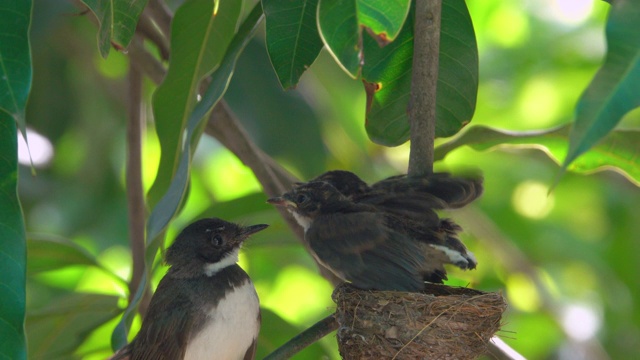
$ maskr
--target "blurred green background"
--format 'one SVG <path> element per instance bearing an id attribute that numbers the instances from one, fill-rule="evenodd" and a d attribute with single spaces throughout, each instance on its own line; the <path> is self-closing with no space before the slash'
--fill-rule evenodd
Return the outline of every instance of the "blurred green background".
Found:
<path id="1" fill-rule="evenodd" d="M 124 183 L 127 56 L 114 51 L 103 61 L 96 46 L 96 28 L 72 3 L 35 0 L 31 36 L 33 53 L 34 81 L 27 113 L 31 153 L 37 173 L 32 177 L 26 153 L 21 151 L 20 193 L 29 239 L 27 332 L 31 359 L 103 359 L 110 354 L 109 338 L 126 303 L 131 264 Z M 604 171 L 591 174 L 567 173 L 549 194 L 549 188 L 559 171 L 557 163 L 537 148 L 503 147 L 483 152 L 461 147 L 436 164 L 437 171 L 483 170 L 486 192 L 472 208 L 448 213 L 466 228 L 462 239 L 478 257 L 479 269 L 467 273 L 451 268 L 449 284 L 503 292 L 510 305 L 499 337 L 529 359 L 619 359 L 632 358 L 640 342 L 640 261 L 640 217 L 636 213 L 640 198 L 638 187 L 616 171 Z M 508 130 L 546 129 L 571 122 L 575 103 L 597 70 L 605 50 L 603 27 L 608 6 L 605 2 L 548 0 L 468 1 L 476 31 L 480 56 L 480 84 L 476 114 L 470 126 L 481 124 Z M 361 83 L 346 76 L 324 51 L 294 91 L 282 92 L 265 51 L 263 28 L 242 54 L 225 99 L 259 146 L 302 180 L 332 168 L 350 169 L 369 182 L 406 171 L 409 144 L 389 149 L 369 142 L 364 131 L 365 96 Z M 204 216 L 216 216 L 246 224 L 269 223 L 272 227 L 251 239 L 240 259 L 254 281 L 263 306 L 263 324 L 258 357 L 265 355 L 293 335 L 331 313 L 335 307 L 330 298 L 332 286 L 318 275 L 313 262 L 266 199 L 250 170 L 213 139 L 204 136 L 195 155 L 188 203 L 168 231 L 169 242 L 187 223 Z M 145 84 L 148 118 L 143 158 L 145 190 L 152 184 L 159 159 L 159 147 L 151 118 L 150 97 L 154 88 L 150 82 Z M 330 336 L 297 356 L 301 359 L 338 358 L 334 337 Z M 619 127 L 640 127 L 640 111 L 629 114 Z M 156 271 L 155 284 L 164 273 L 162 268 Z"/>

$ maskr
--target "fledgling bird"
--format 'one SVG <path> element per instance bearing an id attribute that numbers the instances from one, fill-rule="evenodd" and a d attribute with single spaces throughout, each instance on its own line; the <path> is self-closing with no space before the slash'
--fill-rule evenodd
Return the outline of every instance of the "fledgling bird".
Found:
<path id="1" fill-rule="evenodd" d="M 435 210 L 461 208 L 479 197 L 483 193 L 482 176 L 454 177 L 447 173 L 435 173 L 420 177 L 412 177 L 405 175 L 392 176 L 375 183 L 370 186 L 351 171 L 333 170 L 316 177 L 313 181 L 326 181 L 338 189 L 341 193 L 355 202 L 369 204 L 390 215 L 393 219 L 392 224 L 399 231 L 415 239 L 425 242 L 447 254 L 449 262 L 463 269 L 473 269 L 478 265 L 475 257 L 464 245 L 457 236 L 462 229 L 450 219 L 440 219 Z M 442 279 L 446 279 L 446 275 L 442 273 Z"/>
<path id="2" fill-rule="evenodd" d="M 249 276 L 237 264 L 240 247 L 249 236 L 268 227 L 263 224 L 248 226 L 242 226 L 216 218 L 207 218 L 196 221 L 183 229 L 166 253 L 165 261 L 170 267 L 153 296 L 139 332 L 132 342 L 116 353 L 112 360 L 126 360 L 231 359 L 254 359 L 260 321 L 259 299 Z"/>
<path id="3" fill-rule="evenodd" d="M 441 283 L 447 277 L 443 263 L 453 263 L 464 268 L 475 268 L 475 260 L 469 262 L 460 255 L 452 259 L 449 253 L 447 232 L 438 228 L 439 224 L 429 226 L 415 218 L 405 218 L 393 212 L 383 211 L 374 205 L 364 202 L 356 202 L 343 194 L 327 181 L 313 181 L 301 184 L 279 197 L 268 199 L 269 203 L 287 208 L 305 230 L 305 238 L 318 262 L 329 269 L 340 278 L 362 289 L 410 291 L 420 291 L 424 289 L 424 280 Z"/>

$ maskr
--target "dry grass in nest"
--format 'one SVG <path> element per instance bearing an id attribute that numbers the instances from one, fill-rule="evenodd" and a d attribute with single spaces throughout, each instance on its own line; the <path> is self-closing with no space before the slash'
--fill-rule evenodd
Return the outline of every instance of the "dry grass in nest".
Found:
<path id="1" fill-rule="evenodd" d="M 500 293 L 489 293 L 466 288 L 455 288 L 442 285 L 428 284 L 424 293 L 413 293 L 386 291 L 363 291 L 344 283 L 335 289 L 333 299 L 337 305 L 336 318 L 340 326 L 337 334 L 340 353 L 344 359 L 474 359 L 486 352 L 489 339 L 499 330 L 502 314 L 506 308 L 505 300 Z"/>

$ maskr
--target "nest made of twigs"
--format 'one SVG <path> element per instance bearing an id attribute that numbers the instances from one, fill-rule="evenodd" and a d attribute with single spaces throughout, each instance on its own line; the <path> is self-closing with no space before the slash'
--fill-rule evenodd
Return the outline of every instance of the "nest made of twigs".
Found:
<path id="1" fill-rule="evenodd" d="M 506 308 L 505 300 L 500 293 L 489 293 L 466 288 L 457 288 L 441 285 L 429 284 L 423 293 L 413 293 L 389 291 L 371 291 L 359 290 L 348 284 L 337 286 L 332 298 L 337 305 L 336 317 L 339 327 L 337 334 L 340 353 L 344 359 L 474 359 L 486 352 L 488 341 L 500 328 L 502 314 Z"/>

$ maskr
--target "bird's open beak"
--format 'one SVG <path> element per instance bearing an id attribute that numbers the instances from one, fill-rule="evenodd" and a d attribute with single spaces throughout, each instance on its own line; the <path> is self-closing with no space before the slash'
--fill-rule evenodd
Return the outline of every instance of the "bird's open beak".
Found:
<path id="1" fill-rule="evenodd" d="M 255 233 L 260 231 L 268 227 L 270 225 L 264 224 L 256 224 L 258 225 L 254 225 L 248 226 L 243 228 L 242 234 L 246 236 L 248 236 Z"/>
<path id="2" fill-rule="evenodd" d="M 267 200 L 267 202 L 273 205 L 286 207 L 295 208 L 297 207 L 295 203 L 283 197 L 275 197 Z"/>

